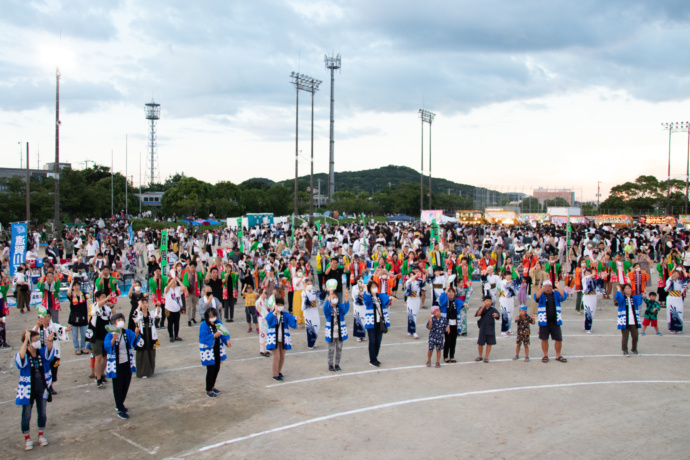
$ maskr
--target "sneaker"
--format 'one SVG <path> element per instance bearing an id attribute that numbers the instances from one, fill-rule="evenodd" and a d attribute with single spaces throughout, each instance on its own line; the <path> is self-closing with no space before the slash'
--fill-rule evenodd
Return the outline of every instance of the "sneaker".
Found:
<path id="1" fill-rule="evenodd" d="M 362 338 L 356 338 L 358 339 L 355 341 L 360 342 L 362 341 Z"/>
<path id="2" fill-rule="evenodd" d="M 178 341 L 183 341 L 183 339 L 179 337 L 177 337 L 173 340 Z"/>
<path id="3" fill-rule="evenodd" d="M 370 365 L 376 367 L 380 367 L 380 364 L 377 362 L 370 362 Z"/>
<path id="4" fill-rule="evenodd" d="M 231 323 L 235 321 L 233 319 L 229 319 L 227 322 Z"/>
<path id="5" fill-rule="evenodd" d="M 519 359 L 519 355 L 515 355 L 513 358 L 514 361 L 515 359 L 515 361 Z"/>
<path id="6" fill-rule="evenodd" d="M 334 366 L 330 365 L 329 366 L 328 368 L 329 372 L 333 372 L 335 371 Z"/>
<path id="7" fill-rule="evenodd" d="M 339 365 L 336 365 L 334 368 L 336 372 L 340 372 L 342 370 Z"/>
<path id="8" fill-rule="evenodd" d="M 381 366 L 381 362 L 377 360 L 376 359 L 376 364 L 378 364 L 378 366 Z"/>
<path id="9" fill-rule="evenodd" d="M 501 333 L 501 337 L 507 337 L 508 334 L 506 333 Z"/>
<path id="10" fill-rule="evenodd" d="M 221 393 L 221 391 L 215 388 L 214 387 L 211 391 L 215 394 L 217 395 Z"/>
<path id="11" fill-rule="evenodd" d="M 53 395 L 57 395 L 58 393 L 54 390 L 52 386 L 48 388 L 50 394 Z"/>
<path id="12" fill-rule="evenodd" d="M 192 327 L 192 325 L 191 321 L 188 321 L 188 327 Z"/>
<path id="13" fill-rule="evenodd" d="M 146 379 L 149 377 L 145 376 L 142 376 L 142 379 Z"/>
<path id="14" fill-rule="evenodd" d="M 588 333 L 586 334 L 592 334 L 592 332 L 593 331 L 589 330 L 584 332 Z"/>
<path id="15" fill-rule="evenodd" d="M 102 388 L 104 386 L 104 382 L 100 379 L 96 379 L 96 382 L 97 388 Z"/>
<path id="16" fill-rule="evenodd" d="M 217 395 L 212 391 L 206 393 L 207 397 L 212 398 L 217 398 Z"/>
<path id="17" fill-rule="evenodd" d="M 248 333 L 252 332 L 252 328 L 250 326 L 247 331 Z"/>
<path id="18" fill-rule="evenodd" d="M 284 376 L 282 373 L 283 372 L 279 373 L 279 376 L 281 379 L 285 377 Z"/>
<path id="19" fill-rule="evenodd" d="M 283 378 L 279 376 L 275 376 L 272 378 L 276 381 L 283 381 Z"/>
<path id="20" fill-rule="evenodd" d="M 630 356 L 628 352 L 627 351 L 623 351 L 623 355 L 627 357 L 628 357 Z"/>
<path id="21" fill-rule="evenodd" d="M 172 337 L 169 338 L 171 339 L 169 339 L 171 343 L 175 341 L 176 340 Z"/>
<path id="22" fill-rule="evenodd" d="M 48 445 L 48 441 L 46 439 L 43 435 L 39 435 L 38 438 L 38 442 L 40 446 L 44 447 Z"/>
<path id="23" fill-rule="evenodd" d="M 2 348 L 11 348 L 11 345 L 9 343 L 5 342 L 4 344 L 3 342 Z"/>
<path id="24" fill-rule="evenodd" d="M 25 439 L 25 451 L 28 451 L 33 449 L 33 443 L 31 439 L 29 438 L 27 439 Z M 23 311 L 22 312 L 23 314 Z"/>
<path id="25" fill-rule="evenodd" d="M 419 335 L 415 333 L 414 335 L 413 333 L 413 338 L 415 339 L 419 339 Z"/>
<path id="26" fill-rule="evenodd" d="M 129 416 L 126 412 L 122 411 L 118 411 L 118 413 L 117 414 L 119 418 L 124 419 L 129 419 Z"/>
<path id="27" fill-rule="evenodd" d="M 639 334 L 643 336 L 647 334 L 644 332 L 639 332 L 641 333 Z"/>
<path id="28" fill-rule="evenodd" d="M 637 350 L 631 350 L 632 353 L 636 355 L 640 355 L 639 354 Z"/>
<path id="29" fill-rule="evenodd" d="M 659 332 L 655 335 L 660 336 L 662 336 L 662 334 L 663 333 Z"/>
<path id="30" fill-rule="evenodd" d="M 193 317 L 191 321 L 195 324 L 197 324 L 196 320 L 195 320 Z"/>

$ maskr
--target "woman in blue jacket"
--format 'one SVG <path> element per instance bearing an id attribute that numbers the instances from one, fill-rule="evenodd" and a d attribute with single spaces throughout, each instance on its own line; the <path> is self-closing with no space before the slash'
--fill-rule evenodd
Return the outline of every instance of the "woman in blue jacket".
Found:
<path id="1" fill-rule="evenodd" d="M 379 353 L 383 335 L 390 328 L 389 307 L 391 300 L 387 294 L 379 293 L 379 286 L 377 282 L 372 279 L 367 285 L 366 291 L 363 295 L 363 299 L 365 306 L 364 326 L 368 334 L 370 366 L 380 367 L 381 363 L 378 360 Z"/>
<path id="2" fill-rule="evenodd" d="M 52 375 L 50 364 L 54 357 L 53 334 L 48 334 L 46 346 L 42 347 L 38 332 L 26 330 L 21 350 L 15 356 L 15 362 L 20 373 L 19 384 L 17 388 L 16 405 L 22 406 L 21 428 L 25 439 L 25 450 L 33 450 L 33 443 L 30 438 L 30 420 L 34 403 L 36 404 L 38 416 L 38 441 L 41 446 L 46 446 L 48 443 L 43 434 L 46 424 L 46 415 L 47 401 L 49 397 L 49 389 L 52 384 Z"/>
<path id="3" fill-rule="evenodd" d="M 107 354 L 106 377 L 112 379 L 113 392 L 118 416 L 123 419 L 129 419 L 128 410 L 124 405 L 131 381 L 132 374 L 136 372 L 136 368 L 134 351 L 134 347 L 141 338 L 139 329 L 137 327 L 134 332 L 125 328 L 125 316 L 121 313 L 116 313 L 111 318 L 111 323 L 120 329 L 120 333 L 115 333 L 109 332 L 104 339 L 104 347 Z"/>
<path id="4" fill-rule="evenodd" d="M 232 349 L 229 332 L 222 324 L 218 316 L 218 312 L 213 306 L 204 311 L 204 321 L 200 324 L 199 337 L 199 346 L 202 366 L 206 366 L 207 371 L 206 380 L 206 395 L 211 398 L 215 398 L 220 392 L 215 385 L 222 361 L 226 360 L 225 344 Z"/>
<path id="5" fill-rule="evenodd" d="M 343 342 L 348 339 L 348 333 L 345 318 L 350 306 L 349 301 L 342 304 L 338 304 L 338 294 L 334 291 L 329 291 L 328 295 L 323 307 L 324 314 L 326 322 L 325 329 L 325 338 L 329 345 L 328 350 L 328 363 L 330 372 L 341 371 L 339 364 L 341 358 Z M 342 296 L 345 300 L 349 298 L 349 293 L 346 288 Z"/>
<path id="6" fill-rule="evenodd" d="M 283 381 L 284 377 L 282 373 L 282 368 L 284 363 L 286 351 L 291 349 L 291 338 L 289 329 L 297 327 L 296 320 L 294 316 L 284 311 L 285 302 L 281 296 L 276 298 L 270 297 L 268 304 L 268 308 L 272 310 L 266 317 L 268 327 L 267 344 L 266 348 L 269 350 L 274 350 L 273 357 L 273 379 L 277 381 Z"/>
<path id="7" fill-rule="evenodd" d="M 632 343 L 631 352 L 636 355 L 638 354 L 637 348 L 640 324 L 639 311 L 639 307 L 642 303 L 643 295 L 632 295 L 632 289 L 631 284 L 627 283 L 617 287 L 619 288 L 615 295 L 615 299 L 618 306 L 617 328 L 622 332 L 622 347 L 623 355 L 629 357 L 628 348 L 628 337 L 632 335 Z"/>

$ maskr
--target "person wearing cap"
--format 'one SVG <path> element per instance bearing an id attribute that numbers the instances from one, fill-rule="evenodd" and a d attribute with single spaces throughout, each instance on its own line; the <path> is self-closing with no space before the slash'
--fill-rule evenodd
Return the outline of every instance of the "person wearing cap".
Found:
<path id="1" fill-rule="evenodd" d="M 425 282 L 418 265 L 414 263 L 411 267 L 411 273 L 406 283 L 405 295 L 406 299 L 408 318 L 408 336 L 412 336 L 416 339 L 420 338 L 416 330 L 416 322 L 418 313 L 422 303 L 422 299 L 421 297 L 422 291 L 425 287 Z"/>
<path id="2" fill-rule="evenodd" d="M 668 331 L 672 334 L 680 334 L 683 330 L 683 319 L 684 307 L 682 294 L 688 282 L 688 276 L 679 265 L 671 273 L 671 275 L 666 282 L 665 289 L 667 293 L 667 323 Z"/>
<path id="3" fill-rule="evenodd" d="M 561 307 L 561 303 L 567 299 L 567 295 L 562 288 L 559 288 L 557 280 L 555 285 L 548 279 L 542 283 L 541 289 L 534 294 L 533 298 L 538 304 L 538 315 L 539 337 L 544 355 L 542 359 L 542 363 L 548 363 L 549 359 L 548 354 L 549 342 L 549 337 L 553 340 L 556 354 L 556 360 L 563 363 L 568 361 L 561 355 L 562 343 L 562 335 L 561 328 L 562 322 Z"/>
<path id="4" fill-rule="evenodd" d="M 499 312 L 493 306 L 493 298 L 488 294 L 483 297 L 483 304 L 474 315 L 479 318 L 478 323 L 479 331 L 477 344 L 479 356 L 474 361 L 481 362 L 488 363 L 492 346 L 496 344 L 495 329 L 495 320 L 499 318 Z M 486 345 L 486 354 L 482 353 Z"/>

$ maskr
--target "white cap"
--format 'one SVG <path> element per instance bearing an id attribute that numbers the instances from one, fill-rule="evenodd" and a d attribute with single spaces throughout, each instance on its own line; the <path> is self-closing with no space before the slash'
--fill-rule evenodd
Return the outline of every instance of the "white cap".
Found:
<path id="1" fill-rule="evenodd" d="M 542 284 L 542 286 L 551 285 L 552 285 L 552 282 L 549 280 L 545 280 Z"/>

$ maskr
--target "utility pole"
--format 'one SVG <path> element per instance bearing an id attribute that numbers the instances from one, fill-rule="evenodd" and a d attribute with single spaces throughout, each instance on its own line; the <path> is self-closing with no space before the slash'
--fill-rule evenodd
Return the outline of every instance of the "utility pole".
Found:
<path id="1" fill-rule="evenodd" d="M 419 112 L 422 123 L 422 176 L 420 184 L 420 192 L 423 196 L 423 133 L 424 123 L 429 123 L 429 181 L 428 200 L 429 208 L 430 210 L 432 205 L 432 201 L 431 196 L 432 196 L 431 187 L 432 187 L 431 180 L 431 125 L 436 114 L 426 110 L 420 108 Z M 423 208 L 423 197 L 420 197 L 420 202 L 422 210 Z"/>
<path id="2" fill-rule="evenodd" d="M 683 132 L 688 131 L 690 137 L 690 122 L 672 122 L 670 123 L 661 123 L 661 125 L 664 130 L 668 130 L 669 134 L 668 159 L 668 172 L 667 195 L 667 200 L 668 202 L 666 212 L 669 216 L 672 212 L 670 194 L 670 171 L 671 149 L 671 134 L 674 132 Z M 685 208 L 687 213 L 688 183 L 690 179 L 690 138 L 689 136 L 688 145 L 688 168 L 686 178 L 686 204 Z"/>
<path id="3" fill-rule="evenodd" d="M 597 210 L 599 209 L 600 205 L 600 198 L 601 196 L 600 191 L 600 187 L 601 181 L 598 181 L 597 184 L 598 184 L 597 195 Z"/>
<path id="4" fill-rule="evenodd" d="M 26 165 L 27 163 L 26 172 L 26 217 L 27 225 L 29 225 L 30 219 L 30 169 L 29 164 L 30 166 L 29 159 L 29 144 L 27 141 L 26 146 Z"/>
<path id="5" fill-rule="evenodd" d="M 126 136 L 126 154 L 125 187 L 125 216 L 128 216 L 128 144 L 127 133 Z"/>
<path id="6" fill-rule="evenodd" d="M 61 74 L 60 73 L 59 66 L 56 66 L 56 109 L 55 132 L 55 152 L 54 175 L 55 190 L 54 193 L 54 237 L 56 238 L 61 234 L 60 217 L 60 196 L 59 179 L 60 169 L 59 165 L 60 160 L 59 153 L 59 131 L 61 122 L 59 116 L 59 83 Z"/>
<path id="7" fill-rule="evenodd" d="M 335 190 L 334 175 L 334 70 L 341 69 L 341 55 L 339 54 L 336 56 L 324 56 L 325 67 L 330 70 L 331 81 L 330 102 L 330 132 L 329 165 L 328 201 L 330 203 Z"/>

